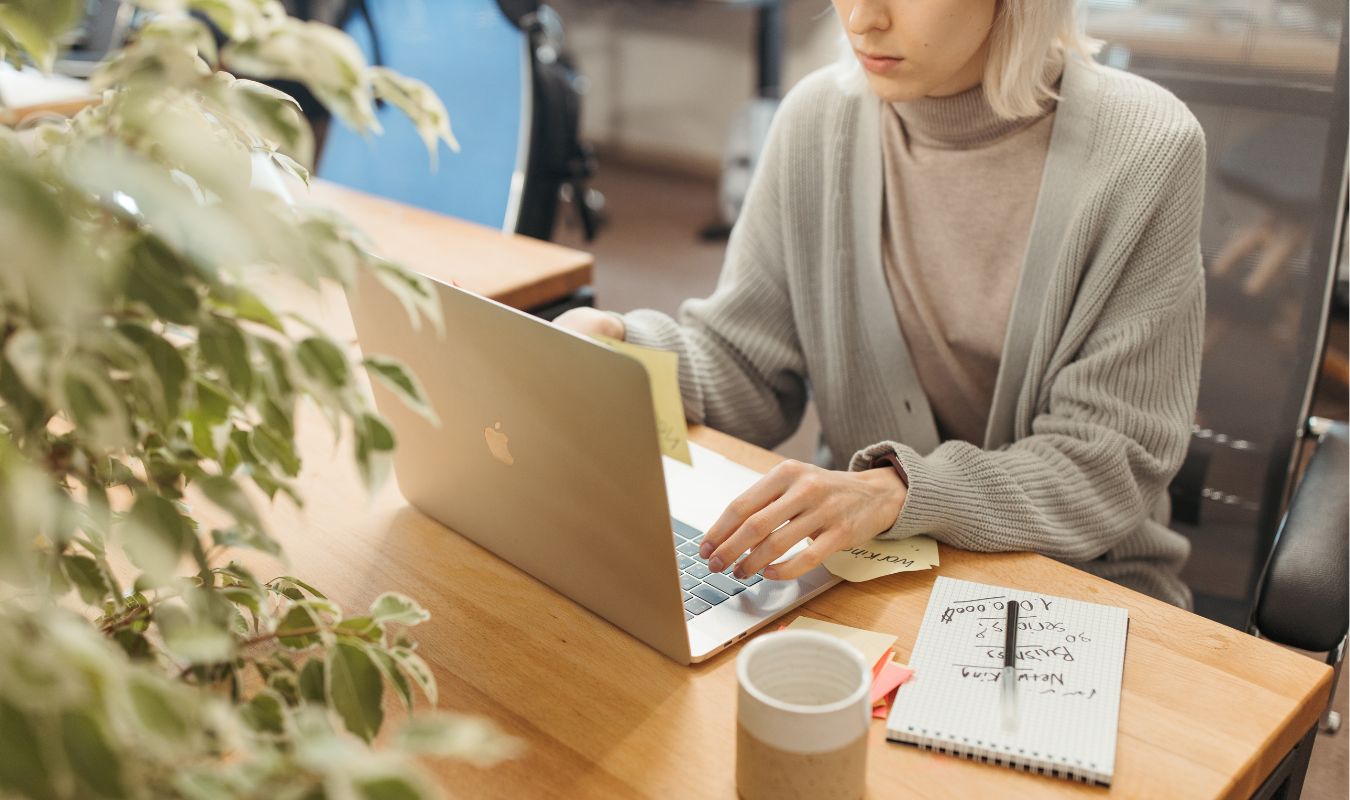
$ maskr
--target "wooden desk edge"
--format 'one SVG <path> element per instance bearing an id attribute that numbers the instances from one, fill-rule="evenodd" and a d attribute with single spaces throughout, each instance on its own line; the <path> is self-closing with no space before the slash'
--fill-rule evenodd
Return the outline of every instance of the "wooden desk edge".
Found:
<path id="1" fill-rule="evenodd" d="M 503 242 L 537 254 L 544 254 L 558 264 L 553 274 L 541 280 L 537 277 L 514 286 L 483 292 L 498 302 L 520 309 L 530 309 L 564 298 L 592 282 L 594 260 L 592 254 L 561 245 L 497 229 L 377 195 L 316 177 L 309 184 L 309 198 L 331 207 L 363 204 L 389 211 L 396 210 L 405 215 L 415 224 L 455 227 L 482 237 L 500 237 Z M 404 262 L 405 266 L 437 280 L 446 280 L 451 277 L 440 273 L 431 265 Z M 351 223 L 363 229 L 366 223 L 348 212 Z M 466 284 L 466 288 L 478 291 L 482 288 Z"/>
<path id="2" fill-rule="evenodd" d="M 99 97 L 92 95 L 17 107 L 0 109 L 0 124 L 11 127 L 16 126 L 32 118 L 47 115 L 61 117 L 72 117 L 83 109 L 99 102 Z"/>

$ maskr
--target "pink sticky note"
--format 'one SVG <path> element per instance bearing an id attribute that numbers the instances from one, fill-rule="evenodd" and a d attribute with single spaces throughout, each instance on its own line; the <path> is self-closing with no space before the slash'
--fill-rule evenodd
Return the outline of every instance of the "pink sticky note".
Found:
<path id="1" fill-rule="evenodd" d="M 885 719 L 889 716 L 889 704 L 883 703 L 872 708 L 872 718 Z"/>
<path id="2" fill-rule="evenodd" d="M 873 682 L 870 697 L 873 705 L 882 700 L 910 677 L 913 673 L 911 669 L 902 666 L 892 661 L 887 663 Z"/>

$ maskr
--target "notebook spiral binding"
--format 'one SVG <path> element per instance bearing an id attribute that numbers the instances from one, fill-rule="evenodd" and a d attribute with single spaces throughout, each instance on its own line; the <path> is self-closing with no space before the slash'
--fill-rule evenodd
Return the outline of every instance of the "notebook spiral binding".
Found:
<path id="1" fill-rule="evenodd" d="M 902 734 L 903 738 L 890 735 L 886 739 L 891 742 L 910 745 L 922 750 L 959 757 L 966 760 L 1012 768 L 1021 771 L 1106 787 L 1110 785 L 1109 781 L 1101 780 L 1090 767 L 1075 767 L 1061 762 L 1028 756 L 997 753 L 980 746 L 954 744 L 940 732 L 934 731 L 931 735 L 911 734 Z"/>

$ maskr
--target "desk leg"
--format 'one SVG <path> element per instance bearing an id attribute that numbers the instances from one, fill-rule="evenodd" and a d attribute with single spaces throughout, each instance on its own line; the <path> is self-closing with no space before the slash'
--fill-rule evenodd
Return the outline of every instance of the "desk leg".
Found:
<path id="1" fill-rule="evenodd" d="M 1297 800 L 1300 796 L 1319 726 L 1316 723 L 1284 758 L 1253 796 L 1253 800 Z"/>

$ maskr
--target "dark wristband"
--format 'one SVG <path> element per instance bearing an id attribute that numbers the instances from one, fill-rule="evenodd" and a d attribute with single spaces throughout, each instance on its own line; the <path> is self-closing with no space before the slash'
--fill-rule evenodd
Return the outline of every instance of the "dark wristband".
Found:
<path id="1" fill-rule="evenodd" d="M 872 468 L 877 468 L 884 465 L 888 465 L 894 468 L 905 487 L 909 489 L 909 478 L 906 470 L 894 452 L 886 452 L 872 460 Z"/>

